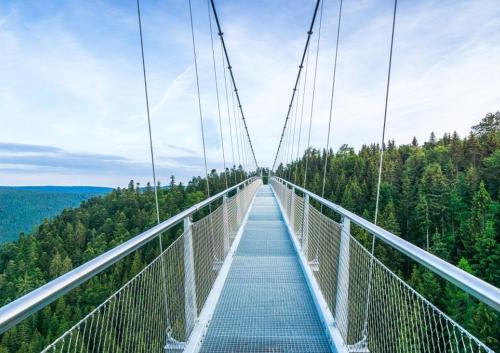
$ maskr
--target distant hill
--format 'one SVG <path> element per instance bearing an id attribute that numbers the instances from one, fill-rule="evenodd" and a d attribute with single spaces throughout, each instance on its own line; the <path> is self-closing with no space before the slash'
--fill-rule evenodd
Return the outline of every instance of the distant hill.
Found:
<path id="1" fill-rule="evenodd" d="M 22 186 L 18 187 L 0 186 L 0 243 L 17 239 L 21 232 L 28 233 L 36 226 L 40 224 L 45 218 L 51 218 L 60 213 L 63 209 L 75 207 L 79 206 L 81 202 L 92 197 L 108 193 L 113 189 L 102 187 L 74 186 Z"/>

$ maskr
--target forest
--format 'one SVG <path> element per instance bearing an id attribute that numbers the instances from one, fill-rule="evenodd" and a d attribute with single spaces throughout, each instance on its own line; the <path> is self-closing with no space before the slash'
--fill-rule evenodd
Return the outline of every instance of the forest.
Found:
<path id="1" fill-rule="evenodd" d="M 101 195 L 110 192 L 111 188 L 97 187 L 72 187 L 50 186 L 20 187 L 8 187 L 0 186 L 0 243 L 17 239 L 20 233 L 29 233 L 46 218 L 50 219 L 60 213 L 66 208 L 77 207 L 82 201 L 94 196 Z"/>
<path id="2" fill-rule="evenodd" d="M 464 138 L 453 132 L 438 138 L 432 133 L 428 141 L 420 143 L 415 139 L 409 144 L 396 145 L 395 141 L 389 141 L 385 149 L 381 193 L 379 225 L 496 286 L 500 286 L 500 248 L 499 244 L 500 216 L 500 112 L 486 115 Z M 154 194 L 151 185 L 141 186 L 131 181 L 127 189 L 118 188 L 104 196 L 94 197 L 82 203 L 80 207 L 66 210 L 51 220 L 46 220 L 30 234 L 0 246 L 0 307 L 126 240 L 155 224 Z M 158 244 L 152 243 L 123 260 L 0 336 L 0 353 L 39 352 L 144 267 L 158 252 Z M 373 221 L 380 145 L 363 145 L 359 151 L 344 145 L 337 151 L 308 150 L 299 161 L 278 168 L 275 174 L 303 185 L 305 160 L 309 158 L 306 188 L 321 195 L 324 161 L 328 160 L 325 197 Z M 429 272 L 404 260 L 377 243 L 377 256 L 384 262 L 391 262 L 391 268 L 428 299 L 449 314 L 494 350 L 500 351 L 499 341 L 500 321 L 497 313 L 480 304 L 452 285 L 448 285 Z M 195 177 L 188 184 L 177 183 L 172 175 L 169 185 L 159 187 L 160 218 L 165 219 L 206 198 L 206 179 Z M 211 194 L 225 189 L 225 175 L 212 170 L 209 179 Z M 232 184 L 246 178 L 245 171 L 233 169 L 227 176 L 228 183 Z M 164 245 L 172 241 L 181 233 L 179 228 L 166 233 Z M 368 243 L 367 235 L 359 232 L 356 236 Z"/>
<path id="3" fill-rule="evenodd" d="M 487 114 L 463 139 L 456 133 L 447 133 L 439 139 L 432 132 L 428 140 L 421 145 L 415 137 L 410 144 L 398 145 L 391 139 L 385 147 L 381 186 L 378 224 L 389 231 L 500 288 L 500 112 Z M 380 144 L 363 145 L 358 152 L 348 146 L 342 146 L 337 152 L 311 149 L 299 160 L 287 165 L 280 165 L 275 174 L 300 186 L 304 185 L 304 168 L 308 157 L 306 188 L 321 196 L 325 158 L 328 158 L 324 197 L 373 222 L 380 151 Z M 439 279 L 435 275 L 387 248 L 378 242 L 374 254 L 428 299 L 496 351 L 500 351 L 500 319 L 497 312 L 483 304 L 479 304 L 463 291 Z M 356 236 L 371 250 L 371 237 L 358 229 Z"/>

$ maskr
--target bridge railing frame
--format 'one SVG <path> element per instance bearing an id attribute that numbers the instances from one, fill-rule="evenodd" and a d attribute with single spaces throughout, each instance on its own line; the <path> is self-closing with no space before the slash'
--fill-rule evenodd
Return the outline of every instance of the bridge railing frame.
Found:
<path id="1" fill-rule="evenodd" d="M 29 293 L 0 308 L 0 334 L 39 311 L 65 294 L 107 269 L 125 257 L 146 245 L 166 231 L 183 221 L 185 226 L 190 227 L 191 225 L 190 219 L 192 215 L 218 200 L 225 200 L 227 195 L 233 191 L 237 192 L 261 177 L 254 176 L 239 183 L 192 206 L 185 210 L 104 253 Z"/>
<path id="2" fill-rule="evenodd" d="M 378 239 L 412 259 L 447 281 L 452 283 L 477 299 L 499 312 L 500 312 L 500 289 L 468 273 L 436 256 L 418 247 L 386 230 L 372 223 L 340 206 L 317 195 L 303 188 L 278 177 L 274 176 L 270 178 L 278 181 L 293 190 L 301 192 L 305 195 L 305 200 L 312 199 L 340 215 L 344 223 L 348 220 L 367 231 Z"/>
<path id="3" fill-rule="evenodd" d="M 386 265 L 370 251 L 370 240 L 380 239 L 384 249 L 393 255 L 396 261 L 402 260 L 398 253 L 426 268 L 452 285 L 497 310 L 499 289 L 471 275 L 335 204 L 301 187 L 277 177 L 272 177 L 270 181 L 299 259 L 321 320 L 334 350 L 342 353 L 355 352 L 359 353 L 409 351 L 430 352 L 478 352 L 493 353 L 493 350 L 472 333 L 429 301 Z"/>

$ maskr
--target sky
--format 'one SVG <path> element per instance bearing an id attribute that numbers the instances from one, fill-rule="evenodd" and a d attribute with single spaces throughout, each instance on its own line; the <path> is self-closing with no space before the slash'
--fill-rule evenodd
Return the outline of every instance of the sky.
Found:
<path id="1" fill-rule="evenodd" d="M 131 178 L 143 184 L 152 180 L 137 16 L 135 0 L 71 1 L 3 0 L 0 4 L 0 185 L 76 185 L 125 186 Z M 463 1 L 451 0 L 399 0 L 396 27 L 386 137 L 400 143 L 409 143 L 414 135 L 421 142 L 427 140 L 432 130 L 438 136 L 455 130 L 463 137 L 486 113 L 500 110 L 500 2 L 496 0 Z M 315 2 L 311 0 L 217 0 L 216 4 L 255 154 L 260 166 L 271 167 L 274 158 L 290 99 Z M 187 0 L 142 0 L 141 5 L 153 144 L 158 179 L 166 183 L 172 174 L 182 181 L 204 173 L 202 143 Z M 332 118 L 331 146 L 336 149 L 345 143 L 358 149 L 361 145 L 380 141 L 381 135 L 390 40 L 393 1 L 384 0 L 344 0 Z M 253 167 L 249 155 L 237 157 L 244 137 L 229 127 L 220 44 L 214 31 L 216 65 L 222 124 L 221 137 L 206 0 L 192 0 L 203 121 L 209 169 L 221 169 L 223 165 L 222 141 L 227 166 L 242 161 L 249 168 Z M 306 85 L 303 101 L 303 126 L 301 152 L 306 146 L 306 132 L 311 115 L 311 146 L 324 147 L 326 143 L 339 4 L 337 0 L 325 0 L 323 10 L 314 104 L 312 100 L 313 76 L 318 39 L 318 26 L 313 33 Z M 230 91 L 229 110 L 233 117 Z"/>

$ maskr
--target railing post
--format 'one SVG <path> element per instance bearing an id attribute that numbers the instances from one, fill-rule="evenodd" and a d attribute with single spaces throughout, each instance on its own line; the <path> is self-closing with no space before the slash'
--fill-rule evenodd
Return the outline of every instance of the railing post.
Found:
<path id="1" fill-rule="evenodd" d="M 224 257 L 226 256 L 229 251 L 230 245 L 230 234 L 228 220 L 229 219 L 228 215 L 227 198 L 227 194 L 224 194 L 222 203 L 223 209 L 223 231 L 224 237 L 223 241 L 224 251 Z"/>
<path id="2" fill-rule="evenodd" d="M 307 193 L 304 198 L 303 222 L 301 238 L 302 242 L 302 251 L 306 258 L 306 260 L 309 260 L 308 255 L 308 245 L 309 223 L 309 196 Z"/>
<path id="3" fill-rule="evenodd" d="M 237 227 L 235 228 L 239 229 L 241 214 L 241 193 L 239 188 L 237 188 L 236 191 L 235 200 L 236 198 L 236 219 Z"/>
<path id="4" fill-rule="evenodd" d="M 338 328 L 341 333 L 343 338 L 346 339 L 348 334 L 349 312 L 348 300 L 349 292 L 349 273 L 350 251 L 350 219 L 344 216 L 342 219 L 342 223 L 340 229 L 340 241 L 339 256 L 337 278 L 336 303 L 335 314 L 335 320 Z"/>
<path id="5" fill-rule="evenodd" d="M 293 186 L 291 190 L 292 190 L 291 195 L 290 211 L 290 215 L 289 220 L 290 226 L 295 233 L 294 221 L 295 215 L 294 208 L 295 210 L 295 187 Z"/>
<path id="6" fill-rule="evenodd" d="M 196 322 L 197 316 L 196 284 L 195 278 L 193 244 L 192 235 L 191 216 L 184 218 L 184 237 L 183 241 L 184 247 L 184 275 L 185 317 L 185 329 L 186 337 L 188 337 L 192 330 Z"/>

